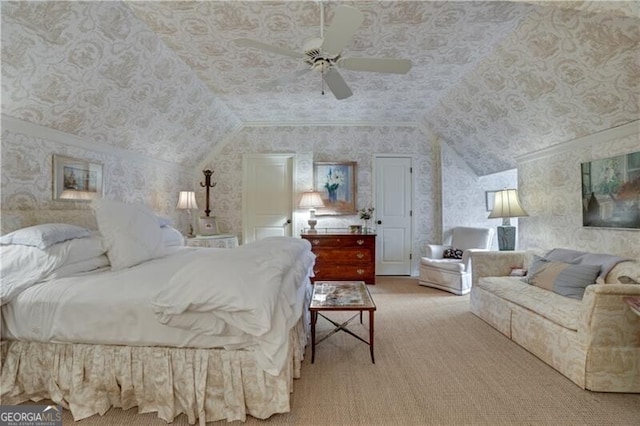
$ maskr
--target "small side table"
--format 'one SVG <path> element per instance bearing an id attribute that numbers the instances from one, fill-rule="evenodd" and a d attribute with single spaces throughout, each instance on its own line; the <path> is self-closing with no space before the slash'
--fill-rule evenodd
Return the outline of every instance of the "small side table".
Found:
<path id="1" fill-rule="evenodd" d="M 238 236 L 231 234 L 218 234 L 220 235 L 204 236 L 197 236 L 189 238 L 186 238 L 186 245 L 190 247 L 199 247 L 222 248 L 234 248 L 238 246 Z"/>
<path id="2" fill-rule="evenodd" d="M 376 306 L 364 281 L 316 281 L 314 285 L 312 299 L 309 306 L 309 310 L 311 318 L 311 335 L 312 345 L 311 363 L 314 363 L 316 345 L 338 331 L 343 331 L 369 345 L 371 360 L 375 365 L 374 350 L 374 314 Z M 366 340 L 345 327 L 354 319 L 359 316 L 360 322 L 362 324 L 363 311 L 367 311 L 369 315 L 369 341 Z M 316 324 L 319 315 L 335 325 L 335 329 L 318 340 L 316 338 Z M 346 321 L 339 323 L 322 314 L 328 311 L 354 311 L 358 312 Z"/>

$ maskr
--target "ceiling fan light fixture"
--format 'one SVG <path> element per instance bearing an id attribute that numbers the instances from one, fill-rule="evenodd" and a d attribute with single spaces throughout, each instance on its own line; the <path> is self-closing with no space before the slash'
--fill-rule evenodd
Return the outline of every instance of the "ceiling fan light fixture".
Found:
<path id="1" fill-rule="evenodd" d="M 312 70 L 315 71 L 319 72 L 324 75 L 325 74 L 331 69 L 334 63 L 334 61 L 330 59 L 322 58 L 318 58 L 313 62 L 312 66 Z"/>
<path id="2" fill-rule="evenodd" d="M 342 68 L 354 71 L 365 71 L 383 73 L 406 74 L 411 68 L 411 60 L 384 58 L 342 58 L 342 51 L 353 39 L 356 32 L 364 20 L 364 15 L 357 9 L 351 6 L 343 5 L 336 6 L 331 25 L 327 31 L 323 31 L 324 24 L 323 17 L 323 5 L 320 1 L 321 13 L 320 38 L 313 38 L 306 40 L 303 44 L 303 51 L 299 53 L 288 49 L 266 44 L 262 42 L 248 39 L 241 39 L 235 40 L 239 45 L 263 50 L 269 52 L 297 58 L 301 57 L 309 67 L 305 70 L 300 70 L 293 74 L 294 79 L 308 71 L 317 71 L 321 74 L 323 83 L 327 86 L 338 100 L 350 97 L 353 93 L 336 68 Z M 284 78 L 280 77 L 275 81 L 279 83 L 289 81 L 291 77 Z"/>

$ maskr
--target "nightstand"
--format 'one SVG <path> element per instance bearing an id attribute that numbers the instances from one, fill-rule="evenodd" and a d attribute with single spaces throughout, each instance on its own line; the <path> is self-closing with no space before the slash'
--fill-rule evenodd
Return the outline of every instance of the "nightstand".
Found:
<path id="1" fill-rule="evenodd" d="M 185 238 L 186 245 L 190 247 L 199 247 L 222 248 L 233 248 L 238 246 L 238 239 L 236 235 L 230 234 L 218 234 L 220 235 L 204 236 L 197 236 L 189 238 Z"/>

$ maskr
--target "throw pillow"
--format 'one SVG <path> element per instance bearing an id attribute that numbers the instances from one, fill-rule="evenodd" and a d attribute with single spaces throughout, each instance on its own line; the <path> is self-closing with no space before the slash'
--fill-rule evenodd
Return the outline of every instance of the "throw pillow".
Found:
<path id="1" fill-rule="evenodd" d="M 585 289 L 588 285 L 594 284 L 600 271 L 600 265 L 574 264 L 550 260 L 536 256 L 531 266 L 527 282 L 532 285 L 554 292 L 563 296 L 579 300 L 583 297 Z"/>
<path id="2" fill-rule="evenodd" d="M 632 259 L 613 255 L 597 253 L 582 252 L 569 249 L 555 248 L 544 255 L 545 258 L 549 260 L 559 261 L 568 263 L 581 264 L 600 265 L 601 269 L 598 278 L 603 280 L 606 276 L 618 263 Z"/>
<path id="3" fill-rule="evenodd" d="M 445 249 L 443 253 L 443 258 L 454 259 L 462 259 L 463 254 L 463 250 L 455 248 L 451 248 Z"/>
<path id="4" fill-rule="evenodd" d="M 103 199 L 99 199 L 92 202 L 100 232 L 103 236 L 112 270 L 120 270 L 160 256 L 165 253 L 162 232 L 157 216 L 147 207 L 141 204 L 131 204 Z"/>

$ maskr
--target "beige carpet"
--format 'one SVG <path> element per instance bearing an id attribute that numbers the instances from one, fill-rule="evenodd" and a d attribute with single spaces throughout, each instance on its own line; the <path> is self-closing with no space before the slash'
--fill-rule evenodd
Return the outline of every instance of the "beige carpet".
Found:
<path id="1" fill-rule="evenodd" d="M 378 284 L 369 287 L 378 309 L 376 313 L 376 365 L 372 364 L 367 346 L 345 333 L 337 333 L 317 346 L 315 364 L 310 364 L 310 348 L 302 368 L 302 378 L 295 381 L 291 413 L 276 415 L 265 421 L 249 418 L 245 424 L 304 425 L 437 425 L 457 424 L 478 425 L 640 425 L 640 395 L 595 393 L 583 390 L 469 312 L 467 296 L 457 296 L 437 290 L 418 286 L 416 280 L 408 278 L 378 277 Z M 77 425 L 161 425 L 166 423 L 152 414 L 137 415 L 135 408 L 127 411 L 112 409 L 104 416 L 81 420 Z M 331 325 L 319 318 L 319 329 L 329 330 Z M 358 325 L 351 328 L 366 336 L 367 330 Z M 182 415 L 173 423 L 177 425 L 188 424 Z M 65 411 L 64 424 L 70 424 L 73 418 Z"/>

